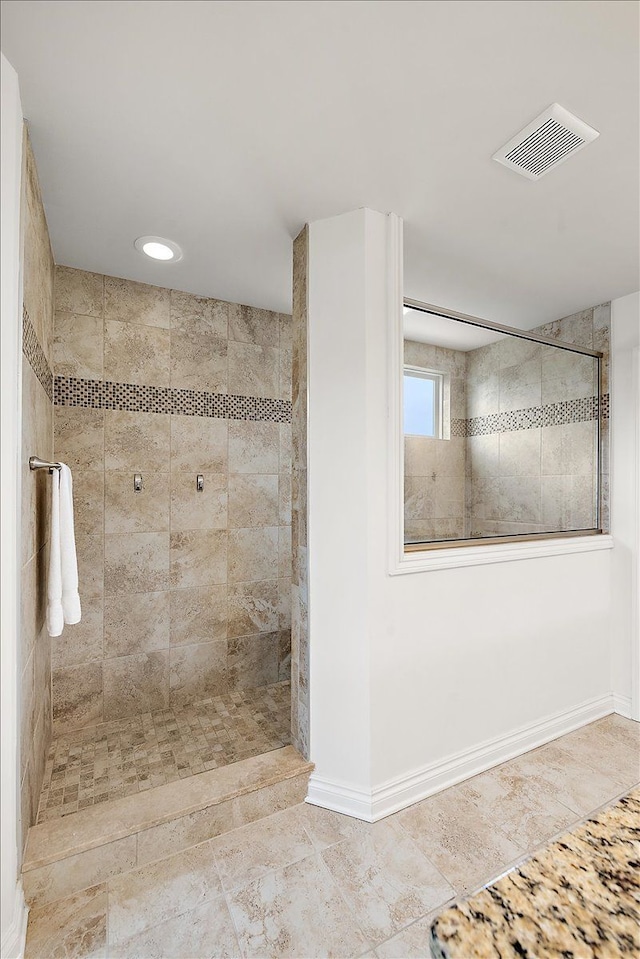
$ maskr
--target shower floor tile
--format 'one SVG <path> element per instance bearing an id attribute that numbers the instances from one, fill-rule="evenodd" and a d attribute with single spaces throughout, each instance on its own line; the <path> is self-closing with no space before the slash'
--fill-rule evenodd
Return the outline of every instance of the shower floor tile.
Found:
<path id="1" fill-rule="evenodd" d="M 96 804 L 136 793 L 279 748 L 290 743 L 290 684 L 286 682 L 256 689 L 236 690 L 182 707 L 178 706 L 93 726 L 53 740 L 49 750 L 39 808 L 37 822 L 42 823 Z"/>

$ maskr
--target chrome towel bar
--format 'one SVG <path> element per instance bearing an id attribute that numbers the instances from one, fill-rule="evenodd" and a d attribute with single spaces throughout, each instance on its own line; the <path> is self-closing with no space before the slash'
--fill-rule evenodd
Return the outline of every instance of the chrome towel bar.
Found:
<path id="1" fill-rule="evenodd" d="M 55 469 L 59 470 L 62 464 L 45 461 L 36 456 L 31 456 L 29 459 L 29 464 L 30 470 L 48 469 L 51 475 Z"/>

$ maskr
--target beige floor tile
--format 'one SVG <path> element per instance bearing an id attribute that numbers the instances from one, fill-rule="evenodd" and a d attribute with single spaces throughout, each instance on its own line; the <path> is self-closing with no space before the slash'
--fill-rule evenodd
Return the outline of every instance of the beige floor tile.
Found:
<path id="1" fill-rule="evenodd" d="M 498 875 L 510 864 L 523 855 L 524 850 L 508 837 L 494 822 L 484 815 L 460 793 L 458 787 L 454 787 L 398 813 L 398 820 L 421 849 L 459 893 L 469 892 Z"/>
<path id="2" fill-rule="evenodd" d="M 109 948 L 109 959 L 203 959 L 211 957 L 218 959 L 238 959 L 240 952 L 233 924 L 224 897 L 219 897 L 183 914 L 163 922 L 124 942 Z"/>
<path id="3" fill-rule="evenodd" d="M 236 927 L 243 957 L 251 957 L 340 957 L 349 958 L 362 955 L 370 946 L 365 936 L 356 923 L 320 857 L 315 855 L 276 871 L 269 873 L 228 895 L 229 906 Z"/>
<path id="4" fill-rule="evenodd" d="M 433 912 L 403 929 L 396 935 L 377 947 L 374 954 L 378 959 L 432 959 L 429 943 L 430 939 L 430 930 L 431 924 L 437 913 Z"/>
<path id="5" fill-rule="evenodd" d="M 107 931 L 107 884 L 101 884 L 45 906 L 35 906 L 30 910 L 25 959 L 40 959 L 57 956 L 67 959 L 84 959 L 89 956 L 95 957 L 106 955 Z"/>
<path id="6" fill-rule="evenodd" d="M 457 787 L 462 795 L 498 826 L 523 849 L 529 850 L 535 848 L 541 842 L 551 838 L 577 820 L 576 813 L 555 799 L 553 788 L 546 784 L 532 780 L 518 769 L 516 762 L 509 762 L 475 777 Z"/>
<path id="7" fill-rule="evenodd" d="M 601 773 L 615 778 L 622 789 L 630 787 L 640 780 L 640 747 L 635 741 L 635 735 L 632 731 L 634 724 L 621 718 L 604 717 L 604 719 L 579 729 L 554 742 L 564 753 Z"/>
<path id="8" fill-rule="evenodd" d="M 180 852 L 153 864 L 143 866 L 113 880 L 109 884 L 109 944 L 120 943 L 137 935 L 165 920 L 191 909 L 220 895 L 222 887 L 211 848 L 208 842 Z"/>
<path id="9" fill-rule="evenodd" d="M 513 767 L 533 785 L 547 785 L 557 800 L 581 817 L 620 795 L 621 790 L 620 782 L 614 776 L 603 773 L 570 756 L 555 744 L 555 742 L 526 754 L 513 761 Z"/>
<path id="10" fill-rule="evenodd" d="M 294 812 L 284 810 L 265 819 L 241 827 L 229 833 L 211 840 L 211 845 L 225 890 L 234 889 L 271 871 L 297 861 L 313 853 L 313 846 Z"/>
<path id="11" fill-rule="evenodd" d="M 324 851 L 322 857 L 359 926 L 371 941 L 380 942 L 390 937 L 405 925 L 454 898 L 454 890 L 397 823 L 387 819 L 370 827 L 366 836 L 337 844 Z"/>
<path id="12" fill-rule="evenodd" d="M 339 842 L 349 839 L 363 838 L 367 836 L 371 828 L 370 824 L 305 802 L 295 809 L 299 819 L 316 850 L 321 851 Z"/>

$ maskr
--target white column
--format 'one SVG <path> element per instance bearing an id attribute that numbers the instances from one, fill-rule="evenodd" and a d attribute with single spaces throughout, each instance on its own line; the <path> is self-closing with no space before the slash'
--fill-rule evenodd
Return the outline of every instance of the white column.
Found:
<path id="1" fill-rule="evenodd" d="M 309 361 L 309 484 L 308 493 L 311 758 L 317 766 L 310 782 L 309 801 L 368 820 L 371 816 L 372 765 L 371 748 L 371 619 L 375 612 L 375 599 L 370 595 L 369 572 L 373 510 L 381 510 L 382 529 L 386 507 L 369 478 L 386 470 L 379 443 L 371 442 L 371 424 L 384 421 L 387 398 L 386 369 L 375 340 L 386 327 L 389 255 L 396 261 L 396 251 L 390 252 L 390 239 L 398 218 L 363 209 L 309 225 L 308 349 Z"/>
<path id="2" fill-rule="evenodd" d="M 638 557 L 640 546 L 640 390 L 638 362 L 640 346 L 640 292 L 611 301 L 611 412 L 612 416 L 611 509 L 612 532 L 615 544 L 612 559 L 612 687 L 616 711 L 640 722 L 640 628 L 639 591 L 640 566 Z"/>
<path id="3" fill-rule="evenodd" d="M 20 862 L 18 849 L 19 823 L 19 717 L 18 678 L 19 602 L 19 473 L 21 330 L 20 212 L 23 122 L 17 74 L 2 55 L 1 74 L 1 203 L 2 208 L 1 255 L 1 373 L 2 381 L 0 419 L 1 464 L 0 505 L 1 594 L 0 607 L 1 640 L 0 647 L 1 715 L 2 741 L 0 783 L 1 807 L 1 902 L 0 956 L 10 959 L 23 955 L 27 913 L 19 880 Z"/>

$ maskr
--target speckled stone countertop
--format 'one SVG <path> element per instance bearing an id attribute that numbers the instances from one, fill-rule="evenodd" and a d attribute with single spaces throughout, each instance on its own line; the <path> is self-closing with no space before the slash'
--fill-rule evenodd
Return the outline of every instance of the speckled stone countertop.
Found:
<path id="1" fill-rule="evenodd" d="M 490 886 L 439 915 L 431 927 L 431 953 L 437 959 L 509 959 L 513 957 L 533 959 L 614 959 L 640 957 L 640 788 L 628 795 L 549 846 Z"/>

